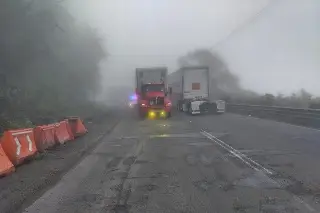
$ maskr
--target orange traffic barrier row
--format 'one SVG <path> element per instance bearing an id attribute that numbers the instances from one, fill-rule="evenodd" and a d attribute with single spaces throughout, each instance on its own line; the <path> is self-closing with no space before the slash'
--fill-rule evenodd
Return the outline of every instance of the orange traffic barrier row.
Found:
<path id="1" fill-rule="evenodd" d="M 13 165 L 5 153 L 1 145 L 0 146 L 0 176 L 4 176 L 9 174 L 15 171 L 15 169 Z"/>
<path id="2" fill-rule="evenodd" d="M 28 129 L 15 130 L 5 131 L 3 136 L 1 145 L 2 145 L 4 151 L 10 160 L 14 165 L 18 165 L 20 164 L 26 159 L 34 155 L 37 151 L 34 138 L 33 129 L 30 128 Z"/>
<path id="3" fill-rule="evenodd" d="M 35 128 L 34 129 L 34 136 L 37 149 L 41 152 L 55 145 L 56 144 L 55 135 L 55 128 L 56 128 L 54 124 L 49 124 L 51 125 L 39 126 Z"/>
<path id="4" fill-rule="evenodd" d="M 26 159 L 31 157 L 35 155 L 39 151 L 43 151 L 53 146 L 57 143 L 62 144 L 68 141 L 72 140 L 76 137 L 86 134 L 88 132 L 86 128 L 79 117 L 70 117 L 68 119 L 55 124 L 51 124 L 47 125 L 39 126 L 33 129 L 31 128 L 26 129 L 14 130 L 5 131 L 1 139 L 0 148 L 0 176 L 8 175 L 16 170 L 14 166 L 22 164 Z"/>
<path id="5" fill-rule="evenodd" d="M 80 118 L 78 117 L 71 117 L 67 118 L 67 120 L 70 126 L 72 134 L 76 137 L 81 136 L 87 133 L 88 131 L 85 127 Z"/>
<path id="6" fill-rule="evenodd" d="M 55 139 L 58 143 L 63 144 L 66 142 L 74 139 L 74 136 L 72 135 L 70 127 L 68 122 L 66 121 L 62 121 L 59 123 L 55 124 Z"/>

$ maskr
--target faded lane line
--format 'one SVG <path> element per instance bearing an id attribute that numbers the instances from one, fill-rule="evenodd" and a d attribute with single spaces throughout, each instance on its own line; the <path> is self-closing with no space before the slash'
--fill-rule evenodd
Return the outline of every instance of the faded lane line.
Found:
<path id="1" fill-rule="evenodd" d="M 250 158 L 245 155 L 239 151 L 235 149 L 221 140 L 216 137 L 205 131 L 200 132 L 209 139 L 217 144 L 239 159 L 251 168 L 257 171 L 262 171 L 267 174 L 272 176 L 273 172 L 267 169 Z"/>
<path id="2" fill-rule="evenodd" d="M 248 157 L 239 151 L 235 149 L 221 140 L 217 138 L 209 133 L 203 130 L 200 132 L 209 139 L 214 142 L 240 160 L 254 170 L 262 172 L 265 176 L 277 185 L 282 186 L 280 183 L 269 176 L 273 174 L 272 172 Z M 304 201 L 298 196 L 294 194 L 289 192 L 293 197 L 296 201 L 303 205 L 309 212 L 316 212 L 316 210 L 310 205 Z"/>

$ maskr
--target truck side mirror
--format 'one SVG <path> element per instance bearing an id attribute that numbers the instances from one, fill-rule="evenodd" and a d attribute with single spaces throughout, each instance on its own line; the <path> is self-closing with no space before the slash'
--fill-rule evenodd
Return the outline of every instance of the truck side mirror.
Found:
<path id="1" fill-rule="evenodd" d="M 171 96 L 172 92 L 172 87 L 169 87 L 169 93 Z"/>

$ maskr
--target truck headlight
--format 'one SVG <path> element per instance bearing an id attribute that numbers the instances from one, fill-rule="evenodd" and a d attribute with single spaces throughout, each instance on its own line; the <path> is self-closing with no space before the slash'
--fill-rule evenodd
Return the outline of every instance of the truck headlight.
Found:
<path id="1" fill-rule="evenodd" d="M 151 119 L 156 117 L 156 113 L 153 111 L 149 111 L 148 115 L 149 119 L 150 117 Z"/>
<path id="2" fill-rule="evenodd" d="M 161 117 L 166 117 L 166 112 L 165 111 L 161 111 L 160 114 Z"/>

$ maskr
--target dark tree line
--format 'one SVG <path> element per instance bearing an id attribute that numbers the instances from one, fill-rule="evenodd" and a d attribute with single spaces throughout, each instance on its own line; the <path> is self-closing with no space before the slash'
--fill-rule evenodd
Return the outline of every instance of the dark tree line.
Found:
<path id="1" fill-rule="evenodd" d="M 38 123 L 47 122 L 72 113 L 76 114 L 82 106 L 87 106 L 100 89 L 98 63 L 106 56 L 100 40 L 95 31 L 89 27 L 78 24 L 73 18 L 57 1 L 47 0 L 35 1 L 37 0 L 24 1 L 2 0 L 0 4 L 0 120 L 0 126 L 7 128 L 20 123 L 23 127 L 27 123 Z"/>

